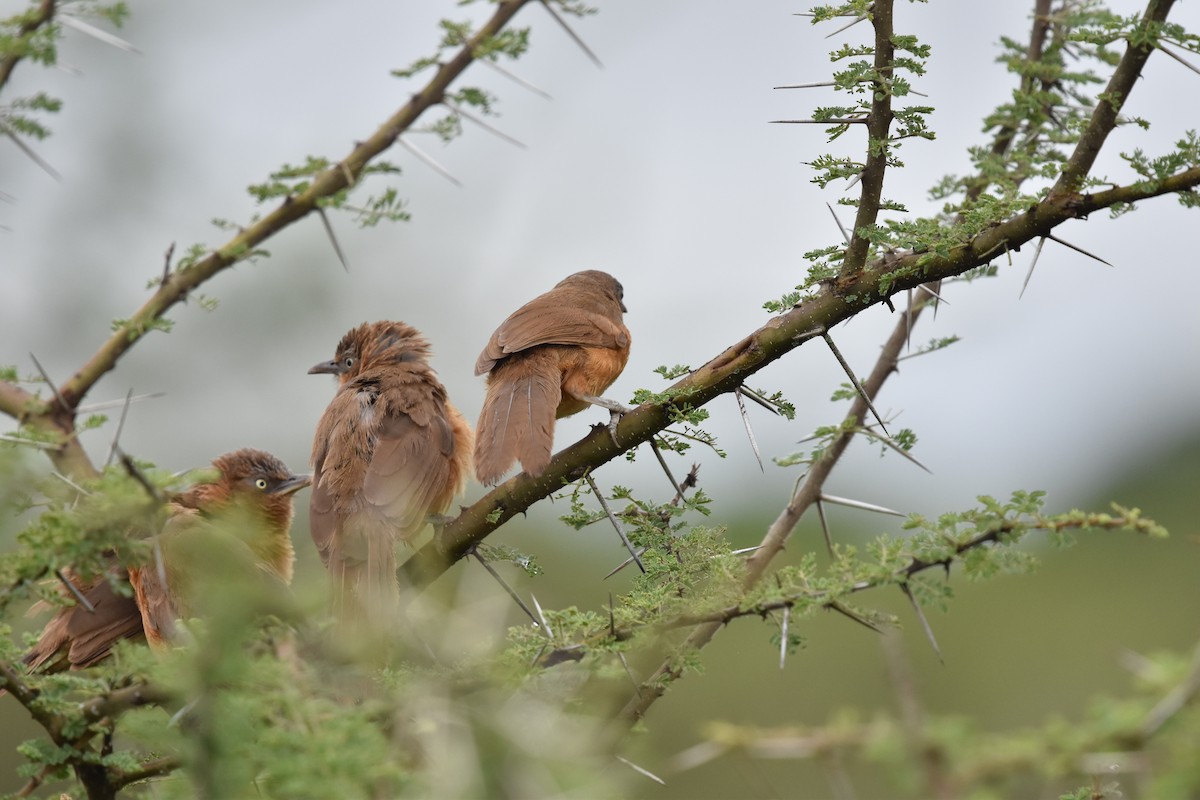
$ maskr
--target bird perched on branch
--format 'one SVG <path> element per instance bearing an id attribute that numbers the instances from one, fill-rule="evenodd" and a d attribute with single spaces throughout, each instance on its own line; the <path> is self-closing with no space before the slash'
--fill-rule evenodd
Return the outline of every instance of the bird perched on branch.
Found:
<path id="1" fill-rule="evenodd" d="M 382 321 L 361 325 L 345 334 L 337 347 L 334 359 L 311 367 L 309 374 L 332 374 L 338 378 L 339 389 L 318 424 L 313 447 L 314 482 L 309 510 L 312 537 L 334 584 L 335 602 L 343 619 L 384 623 L 398 601 L 395 541 L 409 542 L 433 515 L 440 515 L 465 488 L 473 444 L 471 428 L 452 403 L 429 363 L 430 344 L 416 329 L 402 322 Z"/>
<path id="2" fill-rule="evenodd" d="M 37 643 L 22 660 L 30 670 L 54 671 L 87 667 L 108 656 L 114 644 L 123 639 L 145 638 L 153 646 L 165 645 L 175 634 L 177 620 L 189 618 L 205 604 L 200 594 L 215 587 L 197 585 L 212 574 L 204 565 L 219 564 L 222 576 L 231 580 L 261 572 L 276 582 L 290 583 L 294 558 L 290 535 L 294 493 L 310 483 L 309 476 L 292 474 L 278 458 L 261 450 L 243 449 L 220 456 L 211 463 L 219 474 L 215 482 L 199 484 L 184 492 L 168 498 L 168 516 L 161 532 L 152 540 L 152 557 L 146 564 L 121 566 L 115 553 L 107 574 L 84 582 L 68 568 L 62 575 L 87 602 L 60 609 L 45 627 Z M 113 586 L 127 583 L 133 587 L 133 597 L 120 594 Z"/>
<path id="3" fill-rule="evenodd" d="M 527 474 L 540 476 L 550 460 L 555 420 L 579 412 L 592 403 L 611 410 L 614 423 L 626 408 L 599 395 L 617 379 L 629 359 L 631 335 L 623 322 L 623 287 L 614 277 L 602 271 L 590 270 L 572 274 L 548 291 L 518 309 L 497 328 L 476 362 L 475 375 L 488 373 L 487 394 L 478 423 L 475 455 L 476 475 L 482 484 L 493 485 L 518 459 Z"/>

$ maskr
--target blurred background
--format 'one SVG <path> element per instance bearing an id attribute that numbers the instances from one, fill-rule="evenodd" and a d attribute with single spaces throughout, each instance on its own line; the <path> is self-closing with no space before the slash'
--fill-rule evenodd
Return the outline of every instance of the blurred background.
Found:
<path id="1" fill-rule="evenodd" d="M 412 221 L 359 231 L 348 216 L 331 216 L 351 269 L 343 271 L 317 218 L 309 219 L 267 243 L 272 256 L 224 273 L 201 290 L 221 303 L 212 313 L 193 302 L 170 312 L 175 330 L 143 339 L 90 394 L 92 402 L 151 392 L 166 395 L 133 407 L 120 441 L 126 450 L 172 471 L 246 445 L 271 450 L 299 471 L 307 463 L 313 427 L 333 392 L 330 380 L 305 374 L 358 322 L 398 317 L 423 330 L 435 346 L 435 365 L 456 404 L 474 420 L 484 392 L 472 364 L 495 326 L 519 305 L 580 268 L 607 269 L 624 283 L 634 354 L 609 396 L 667 385 L 651 371 L 661 363 L 698 366 L 767 321 L 762 306 L 805 279 L 803 252 L 841 240 L 828 210 L 843 188 L 818 189 L 805 162 L 824 152 L 858 155 L 863 143 L 855 130 L 830 146 L 818 126 L 770 125 L 836 102 L 826 90 L 773 90 L 774 86 L 827 80 L 835 41 L 866 42 L 867 24 L 825 41 L 791 3 L 602 2 L 599 15 L 571 22 L 605 64 L 597 69 L 539 6 L 523 10 L 515 22 L 532 27 L 532 52 L 508 68 L 552 94 L 551 102 L 476 64 L 458 85 L 481 85 L 501 97 L 495 125 L 528 146 L 520 149 L 472 125 L 448 148 L 430 133 L 410 138 L 463 182 L 456 187 L 403 149 L 390 153 Z M 1115 270 L 1048 242 L 1024 297 L 1017 300 L 1033 250 L 1014 253 L 994 280 L 948 286 L 937 319 L 922 318 L 912 342 L 957 334 L 964 340 L 945 351 L 904 362 L 876 404 L 920 438 L 914 453 L 934 474 L 859 444 L 828 483 L 828 491 L 924 515 L 970 507 L 976 495 L 1045 488 L 1050 511 L 1136 504 L 1172 529 L 1169 543 L 1128 542 L 1112 534 L 1089 536 L 1077 551 L 1047 553 L 1044 571 L 976 586 L 958 582 L 954 615 L 932 614 L 947 664 L 939 665 L 910 618 L 905 639 L 930 710 L 966 715 L 989 729 L 1034 724 L 1049 714 L 1078 715 L 1094 690 L 1123 688 L 1122 651 L 1187 646 L 1197 635 L 1197 480 L 1200 476 L 1200 323 L 1188 285 L 1197 265 L 1185 210 L 1170 197 L 1149 201 L 1135 214 L 1067 223 L 1058 235 L 1111 261 Z M 399 107 L 420 84 L 388 76 L 435 48 L 438 18 L 479 19 L 490 9 L 423 0 L 342 5 L 305 0 L 132 5 L 133 19 L 119 34 L 141 50 L 131 54 L 69 30 L 56 69 L 20 65 L 5 100 L 43 90 L 66 101 L 37 152 L 63 175 L 55 182 L 6 140 L 0 142 L 0 269 L 0 361 L 33 375 L 32 351 L 56 381 L 65 380 L 146 297 L 168 246 L 218 245 L 227 239 L 209 220 L 247 221 L 257 210 L 243 188 L 310 154 L 338 159 Z M 874 635 L 837 618 L 808 627 L 809 646 L 779 670 L 767 627 L 749 621 L 726 630 L 706 655 L 707 674 L 686 680 L 654 708 L 644 761 L 651 770 L 696 740 L 703 720 L 816 725 L 836 709 L 886 707 L 890 693 Z M 928 76 L 913 82 L 933 107 L 937 142 L 906 141 L 884 191 L 920 216 L 937 211 L 926 190 L 945 174 L 970 170 L 966 147 L 987 142 L 980 120 L 1010 94 L 1015 81 L 995 60 L 1000 36 L 1028 41 L 1030 3 L 898 3 L 896 28 L 933 46 Z M 760 472 L 731 396 L 712 402 L 710 427 L 729 456 L 697 450 L 675 463 L 678 476 L 695 460 L 719 523 L 739 547 L 754 544 L 784 501 L 798 473 L 771 465 L 818 425 L 837 423 L 845 408 L 827 401 L 844 376 L 828 351 L 811 343 L 757 375 L 750 385 L 783 393 L 798 406 L 795 423 L 749 408 L 767 468 Z M 599 578 L 622 559 L 616 538 L 598 529 L 578 534 L 553 524 L 565 507 L 545 503 L 493 537 L 538 553 L 548 574 L 532 580 L 509 576 L 546 605 L 596 607 L 623 584 Z M 1154 121 L 1148 133 L 1132 125 L 1117 130 L 1095 172 L 1120 183 L 1131 180 L 1117 151 L 1166 152 L 1197 120 L 1191 99 L 1200 77 L 1156 54 L 1125 111 Z M 672 778 L 667 788 L 636 784 L 647 797 L 717 797 L 747 789 L 767 798 L 819 779 L 795 766 L 727 759 Z M 833 332 L 856 370 L 866 373 L 895 318 L 876 307 Z M 457 567 L 440 591 L 520 619 L 488 577 Z M 666 482 L 649 456 L 603 467 L 597 480 L 666 497 Z M 890 520 L 837 509 L 830 518 L 835 537 L 851 539 L 897 528 Z M 607 415 L 584 413 L 560 424 L 556 442 L 563 447 Z M 114 426 L 84 436 L 93 460 L 104 461 Z M 818 545 L 819 532 L 801 527 L 788 559 Z M 1200 8 L 1178 6 L 1171 19 L 1200 30 Z M 313 579 L 312 558 L 301 513 L 295 536 Z M 0 14 L 17 13 L 25 3 L 0 0 Z M 903 614 L 902 597 L 874 601 Z M 1121 0 L 1110 7 L 1131 15 L 1140 5 Z M 0 699 L 5 720 L 20 709 Z"/>

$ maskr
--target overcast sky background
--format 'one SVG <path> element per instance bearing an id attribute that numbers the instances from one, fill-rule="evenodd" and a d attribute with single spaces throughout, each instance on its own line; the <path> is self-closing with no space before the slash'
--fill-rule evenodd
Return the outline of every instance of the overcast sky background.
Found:
<path id="1" fill-rule="evenodd" d="M 510 68 L 554 95 L 549 102 L 476 64 L 458 85 L 482 85 L 500 95 L 498 126 L 529 146 L 521 150 L 473 126 L 448 148 L 427 133 L 413 138 L 465 184 L 457 188 L 400 148 L 391 153 L 413 221 L 360 231 L 342 214 L 332 218 L 352 269 L 344 273 L 315 217 L 268 242 L 272 257 L 222 274 L 201 291 L 222 301 L 215 313 L 191 304 L 171 310 L 175 332 L 148 336 L 95 388 L 88 401 L 121 398 L 127 390 L 168 393 L 134 408 L 121 439 L 125 449 L 170 469 L 183 469 L 244 445 L 271 449 L 298 471 L 307 465 L 312 429 L 334 390 L 329 379 L 305 375 L 354 324 L 382 318 L 403 319 L 424 331 L 435 345 L 435 364 L 455 403 L 474 421 L 484 393 L 472 363 L 495 326 L 516 307 L 577 269 L 604 268 L 625 284 L 634 355 L 609 395 L 626 401 L 638 387 L 666 386 L 651 370 L 662 363 L 698 366 L 766 321 L 761 305 L 804 280 L 804 252 L 840 239 L 824 203 L 837 201 L 841 187 L 819 190 L 805 162 L 825 151 L 861 155 L 862 133 L 854 130 L 830 147 L 819 127 L 768 125 L 838 101 L 826 90 L 774 91 L 776 85 L 826 80 L 833 41 L 867 42 L 865 23 L 827 42 L 789 2 L 600 2 L 600 15 L 572 23 L 605 63 L 597 70 L 536 4 L 519 13 L 516 24 L 533 26 L 531 53 Z M 210 218 L 246 221 L 255 210 L 243 187 L 311 153 L 338 159 L 398 108 L 419 84 L 390 78 L 389 71 L 433 51 L 438 17 L 479 19 L 492 8 L 423 0 L 357 2 L 136 2 L 124 36 L 143 52 L 128 54 L 71 31 L 59 58 L 72 72 L 21 64 L 4 100 L 42 89 L 66 101 L 39 153 L 64 176 L 56 183 L 6 141 L 0 141 L 0 188 L 16 202 L 0 204 L 0 359 L 32 374 L 32 350 L 58 382 L 70 376 L 107 338 L 111 319 L 127 316 L 144 301 L 168 244 L 224 243 Z M 1044 487 L 1055 510 L 1090 501 L 1088 489 L 1200 430 L 1200 320 L 1194 294 L 1196 220 L 1170 198 L 1160 198 L 1128 217 L 1067 223 L 1058 235 L 1113 262 L 1112 270 L 1049 242 L 1024 299 L 1017 299 L 1034 248 L 1015 254 L 996 280 L 950 286 L 935 323 L 922 318 L 913 342 L 957 333 L 964 341 L 941 353 L 906 362 L 876 403 L 921 438 L 915 453 L 935 475 L 859 446 L 834 475 L 828 490 L 927 514 L 973 504 L 974 495 Z M 1002 34 L 1027 42 L 1031 3 L 964 3 L 897 4 L 896 27 L 933 45 L 928 76 L 914 82 L 933 107 L 937 142 L 907 141 L 900 154 L 908 168 L 889 172 L 885 192 L 920 215 L 937 209 L 925 192 L 943 173 L 968 171 L 967 146 L 988 141 L 979 122 L 1015 85 L 995 59 Z M 844 376 L 820 342 L 811 343 L 754 377 L 752 386 L 782 391 L 798 405 L 798 421 L 787 424 L 749 407 L 765 459 L 786 454 L 817 425 L 836 423 L 846 410 L 827 401 Z M 1194 101 L 1200 78 L 1164 56 L 1154 55 L 1127 111 L 1155 121 L 1150 133 L 1121 128 L 1097 171 L 1125 183 L 1131 177 L 1114 153 L 1138 147 L 1156 155 L 1200 121 Z M 725 506 L 779 507 L 797 473 L 770 465 L 760 475 L 731 396 L 709 405 L 727 460 L 700 451 L 703 484 Z M 895 318 L 877 307 L 832 332 L 853 366 L 866 374 Z M 617 460 L 599 472 L 602 483 L 667 488 L 648 456 L 632 466 Z M 586 412 L 560 425 L 556 446 L 566 446 L 607 414 Z M 1200 30 L 1200 6 L 1181 3 L 1172 19 Z M 112 428 L 85 439 L 94 460 L 104 459 Z M 1122 0 L 1114 10 L 1131 14 L 1139 4 Z M 0 0 L 6 16 L 26 4 Z"/>

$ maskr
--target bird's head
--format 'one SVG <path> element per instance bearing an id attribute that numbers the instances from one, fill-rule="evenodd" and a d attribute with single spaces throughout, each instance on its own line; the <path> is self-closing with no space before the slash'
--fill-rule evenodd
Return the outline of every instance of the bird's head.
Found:
<path id="1" fill-rule="evenodd" d="M 381 321 L 373 323 L 365 323 L 347 332 L 337 346 L 334 359 L 317 364 L 309 370 L 309 374 L 332 374 L 338 377 L 339 385 L 343 385 L 356 377 L 365 369 L 390 363 L 413 361 L 426 362 L 431 352 L 429 342 L 414 328 L 400 321 Z"/>
<path id="2" fill-rule="evenodd" d="M 174 498 L 176 503 L 206 514 L 213 514 L 235 504 L 264 513 L 272 528 L 286 532 L 290 525 L 293 512 L 292 501 L 294 493 L 311 484 L 311 476 L 293 474 L 280 459 L 269 453 L 251 448 L 245 448 L 219 456 L 212 463 L 218 474 L 215 482 L 199 484 Z"/>
<path id="3" fill-rule="evenodd" d="M 623 313 L 628 311 L 623 301 L 623 285 L 608 273 L 598 270 L 586 270 L 567 276 L 556 287 L 570 287 L 597 294 L 616 304 Z"/>
<path id="4" fill-rule="evenodd" d="M 290 580 L 294 557 L 290 537 L 290 528 L 294 513 L 293 496 L 299 490 L 312 484 L 311 476 L 293 474 L 280 459 L 271 454 L 260 450 L 246 448 L 219 456 L 212 463 L 219 475 L 214 482 L 200 484 L 173 499 L 176 504 L 192 509 L 230 531 L 249 545 L 263 562 L 271 566 L 284 580 Z"/>

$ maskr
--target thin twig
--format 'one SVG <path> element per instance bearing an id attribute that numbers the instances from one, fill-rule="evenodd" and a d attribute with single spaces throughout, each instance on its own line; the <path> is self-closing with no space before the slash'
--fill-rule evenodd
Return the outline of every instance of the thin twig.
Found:
<path id="1" fill-rule="evenodd" d="M 778 90 L 779 89 L 800 89 L 811 88 L 828 87 L 837 86 L 836 82 L 816 82 L 818 83 L 797 84 L 776 86 L 771 88 Z"/>
<path id="2" fill-rule="evenodd" d="M 534 604 L 537 614 L 537 620 L 548 638 L 553 639 L 554 634 L 545 617 L 544 612 L 537 599 L 536 596 L 531 593 L 531 598 Z"/>
<path id="3" fill-rule="evenodd" d="M 516 592 L 482 556 L 478 552 L 477 547 L 472 547 L 469 554 L 475 558 L 485 569 L 505 590 L 521 609 L 531 620 L 536 627 L 541 627 L 538 617 L 532 612 Z"/>
<path id="4" fill-rule="evenodd" d="M 498 137 L 522 149 L 528 149 L 527 145 L 486 122 L 481 118 L 466 111 L 460 106 L 444 98 L 441 102 L 448 107 L 452 112 L 470 121 Z"/>
<path id="5" fill-rule="evenodd" d="M 74 597 L 77 603 L 85 609 L 89 613 L 95 613 L 95 607 L 82 593 L 60 568 L 55 570 L 55 575 Z"/>
<path id="6" fill-rule="evenodd" d="M 860 397 L 866 402 L 867 406 L 878 422 L 882 430 L 887 433 L 885 424 L 859 380 L 829 334 L 827 330 L 823 330 L 821 335 L 849 378 Z M 906 332 L 912 324 L 908 323 L 906 327 Z"/>
<path id="7" fill-rule="evenodd" d="M 862 426 L 859 431 L 870 438 L 883 444 L 911 462 L 929 474 L 934 474 L 929 469 L 891 438 L 872 431 L 869 426 Z"/>
<path id="8" fill-rule="evenodd" d="M 143 53 L 137 48 L 123 39 L 67 14 L 63 13 L 57 16 L 57 21 L 97 40 L 121 50 L 139 55 Z"/>
<path id="9" fill-rule="evenodd" d="M 903 517 L 907 516 L 904 513 L 878 505 L 832 495 L 822 492 L 819 499 L 826 502 L 878 513 Z"/>
<path id="10" fill-rule="evenodd" d="M 648 442 L 655 456 L 675 491 L 675 498 L 677 499 L 672 501 L 682 500 L 685 491 L 681 484 L 675 479 L 667 464 L 655 437 L 651 437 Z"/>
<path id="11" fill-rule="evenodd" d="M 350 273 L 350 268 L 348 262 L 337 238 L 331 223 L 324 207 L 318 206 L 316 211 L 323 225 L 324 229 L 337 256 L 346 273 Z"/>
<path id="12" fill-rule="evenodd" d="M 933 297 L 939 303 L 944 303 L 949 306 L 948 301 L 945 301 L 935 290 L 931 288 L 929 284 L 920 284 L 918 288 Z M 936 303 L 934 307 L 936 310 Z"/>
<path id="13" fill-rule="evenodd" d="M 868 120 L 865 118 L 834 118 L 826 120 L 806 119 L 769 120 L 769 124 L 803 124 L 834 125 L 867 124 Z"/>
<path id="14" fill-rule="evenodd" d="M 944 660 L 939 646 L 935 637 L 932 629 L 923 611 L 907 583 L 900 583 L 900 588 L 911 604 L 926 635 L 939 661 L 944 664 Z"/>
<path id="15" fill-rule="evenodd" d="M 831 204 L 826 201 L 826 205 L 834 219 L 843 237 L 846 244 L 850 243 L 851 238 L 848 232 L 838 217 Z"/>
<path id="16" fill-rule="evenodd" d="M 0 131 L 9 137 L 23 153 L 48 174 L 57 181 L 61 181 L 62 177 L 60 173 L 27 144 L 22 139 L 1 117 L 0 119 Z"/>
<path id="17" fill-rule="evenodd" d="M 602 580 L 606 580 L 616 574 L 630 564 L 634 563 L 634 558 L 632 557 L 627 558 L 603 577 Z M 637 553 L 638 556 L 643 555 L 646 551 L 647 548 L 638 548 Z"/>
<path id="18" fill-rule="evenodd" d="M 1160 41 L 1155 44 L 1156 49 L 1172 58 L 1190 70 L 1200 75 L 1200 69 L 1172 51 L 1165 47 L 1163 43 Z"/>
<path id="19" fill-rule="evenodd" d="M 862 15 L 822 38 L 827 39 L 850 28 L 859 23 L 868 19 L 868 16 Z"/>
<path id="20" fill-rule="evenodd" d="M 437 161 L 403 137 L 397 139 L 398 143 L 456 186 L 461 187 L 464 185 L 459 180 Z"/>
<path id="21" fill-rule="evenodd" d="M 61 394 L 58 389 L 34 354 L 30 351 L 29 355 L 39 373 L 49 388 L 61 410 L 70 413 L 72 410 L 68 405 Z"/>
<path id="22" fill-rule="evenodd" d="M 758 444 L 754 435 L 753 430 L 746 409 L 741 389 L 740 388 L 733 391 L 738 407 L 740 415 L 761 472 L 765 471 Z"/>
<path id="23" fill-rule="evenodd" d="M 834 549 L 829 526 L 827 520 L 823 504 L 820 497 L 818 497 L 815 504 L 824 539 L 830 556 L 834 556 Z"/>
<path id="24" fill-rule="evenodd" d="M 785 605 L 783 611 L 783 618 L 781 626 L 781 636 L 779 662 L 779 668 L 784 670 L 789 640 L 789 628 L 791 605 Z"/>
<path id="25" fill-rule="evenodd" d="M 110 465 L 117 452 L 120 436 L 127 418 L 128 411 L 133 398 L 133 390 L 131 387 L 127 393 L 119 420 L 117 428 L 111 443 L 110 448 L 105 464 L 106 467 Z"/>
<path id="26" fill-rule="evenodd" d="M 1047 237 L 1044 236 L 1039 239 L 1033 258 L 1019 294 L 1019 299 L 1022 297 L 1029 283 Z"/>
<path id="27" fill-rule="evenodd" d="M 609 507 L 607 502 L 591 475 L 589 472 L 585 478 L 593 493 L 616 530 L 622 542 L 626 547 L 640 570 L 645 574 L 646 570 L 640 559 L 640 555 L 635 549 L 626 534 L 625 530 Z"/>
<path id="28" fill-rule="evenodd" d="M 616 653 L 626 673 L 634 687 L 636 695 L 641 696 L 641 690 L 638 682 L 632 672 L 630 668 L 624 653 L 618 650 Z"/>
<path id="29" fill-rule="evenodd" d="M 67 477 L 55 470 L 49 474 L 66 484 L 75 490 L 80 494 L 88 497 L 91 493 L 89 492 Z"/>
<path id="30" fill-rule="evenodd" d="M 880 628 L 858 614 L 857 614 L 840 602 L 833 601 L 826 604 L 825 607 L 842 615 L 878 634 L 884 633 Z"/>
<path id="31" fill-rule="evenodd" d="M 1082 248 L 1065 241 L 1051 234 L 1047 234 L 1045 238 L 1050 240 L 1076 251 L 1110 267 L 1115 265 L 1098 256 Z"/>
<path id="32" fill-rule="evenodd" d="M 560 26 L 568 35 L 583 51 L 590 60 L 599 68 L 603 68 L 603 64 L 593 51 L 589 48 L 583 40 L 553 8 L 547 0 L 541 0 L 542 5 Z"/>
<path id="33" fill-rule="evenodd" d="M 547 92 L 503 67 L 491 59 L 486 57 L 476 60 L 481 64 L 485 65 L 508 79 L 548 100 L 553 100 L 553 97 Z"/>
<path id="34" fill-rule="evenodd" d="M 85 414 L 126 405 L 128 403 L 136 403 L 144 400 L 160 398 L 166 396 L 166 392 L 154 392 L 140 395 L 136 395 L 120 400 L 102 401 L 85 405 L 81 405 L 76 408 L 76 413 Z"/>
<path id="35" fill-rule="evenodd" d="M 623 757 L 619 755 L 614 755 L 616 759 L 640 774 L 660 784 L 665 786 L 666 782 L 662 779 L 654 774 Z"/>
<path id="36" fill-rule="evenodd" d="M 176 245 L 176 242 L 171 242 L 166 250 L 164 254 L 164 259 L 163 270 L 159 285 L 164 286 L 169 279 L 171 271 L 171 264 Z"/>
<path id="37" fill-rule="evenodd" d="M 130 456 L 117 445 L 116 450 L 123 467 L 126 471 L 147 493 L 153 500 L 160 504 L 165 502 L 158 489 L 142 472 Z"/>
<path id="38" fill-rule="evenodd" d="M 781 415 L 778 407 L 769 401 L 759 393 L 747 387 L 744 384 L 739 387 L 740 392 L 746 397 L 777 416 Z"/>

